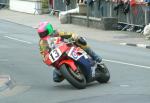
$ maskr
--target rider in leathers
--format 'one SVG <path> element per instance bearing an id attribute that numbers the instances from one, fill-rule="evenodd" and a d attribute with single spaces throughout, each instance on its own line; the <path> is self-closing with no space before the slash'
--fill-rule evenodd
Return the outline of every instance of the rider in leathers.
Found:
<path id="1" fill-rule="evenodd" d="M 93 51 L 91 49 L 87 44 L 87 43 L 83 37 L 80 37 L 73 33 L 69 32 L 58 32 L 58 31 L 53 29 L 52 25 L 48 22 L 44 22 L 40 23 L 40 24 L 37 31 L 38 31 L 38 33 L 40 37 L 39 45 L 40 49 L 40 52 L 42 56 L 44 63 L 47 63 L 45 64 L 50 65 L 49 62 L 49 55 L 51 47 L 50 49 L 49 45 L 49 41 L 51 37 L 60 37 L 66 39 L 70 39 L 74 40 L 76 45 L 80 47 L 88 53 L 86 54 L 89 54 L 92 58 L 94 60 L 99 63 L 102 61 L 101 57 L 100 57 Z M 58 70 L 54 69 L 53 74 L 53 78 L 54 82 L 60 82 L 64 79 L 61 75 L 61 74 Z"/>

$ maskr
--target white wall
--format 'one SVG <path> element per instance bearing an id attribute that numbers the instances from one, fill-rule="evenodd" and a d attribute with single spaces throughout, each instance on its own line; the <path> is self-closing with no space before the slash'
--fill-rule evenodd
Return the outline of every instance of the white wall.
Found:
<path id="1" fill-rule="evenodd" d="M 30 13 L 35 14 L 33 13 L 37 14 L 41 14 L 41 2 L 37 0 L 36 1 L 34 0 L 27 0 L 29 1 L 25 0 L 27 1 L 23 0 L 10 0 L 10 10 L 18 11 L 21 12 Z"/>

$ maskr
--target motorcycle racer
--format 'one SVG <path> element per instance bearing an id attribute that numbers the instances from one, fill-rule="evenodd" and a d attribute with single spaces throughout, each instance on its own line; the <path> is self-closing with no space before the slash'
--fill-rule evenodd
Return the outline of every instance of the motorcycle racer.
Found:
<path id="1" fill-rule="evenodd" d="M 76 45 L 83 49 L 83 50 L 88 53 L 87 54 L 91 56 L 93 60 L 99 63 L 102 61 L 101 57 L 96 54 L 87 44 L 86 40 L 82 37 L 78 36 L 74 33 L 68 32 L 59 32 L 58 30 L 54 30 L 52 25 L 49 22 L 45 21 L 47 22 L 42 22 L 40 23 L 38 28 L 37 31 L 39 35 L 40 39 L 39 44 L 40 50 L 41 56 L 42 54 L 43 62 L 48 65 L 49 65 L 49 54 L 51 50 L 50 45 L 49 47 L 51 39 L 49 38 L 57 37 L 61 37 L 63 39 L 67 39 L 74 40 Z M 53 74 L 53 78 L 54 82 L 60 82 L 64 79 L 61 75 L 61 74 L 58 70 L 54 69 Z"/>

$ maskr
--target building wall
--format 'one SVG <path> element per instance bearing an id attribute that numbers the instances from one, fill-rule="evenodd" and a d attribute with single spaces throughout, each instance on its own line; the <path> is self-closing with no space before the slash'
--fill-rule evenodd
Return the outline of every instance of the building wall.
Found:
<path id="1" fill-rule="evenodd" d="M 42 1 L 40 0 L 10 0 L 10 7 L 9 5 L 11 11 L 12 10 L 22 12 L 34 14 L 41 14 L 42 12 Z"/>

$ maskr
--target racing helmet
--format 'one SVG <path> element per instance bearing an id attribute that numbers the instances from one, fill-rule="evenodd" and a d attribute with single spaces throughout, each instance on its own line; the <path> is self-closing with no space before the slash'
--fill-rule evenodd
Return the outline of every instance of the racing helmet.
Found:
<path id="1" fill-rule="evenodd" d="M 52 25 L 50 23 L 46 21 L 47 22 L 42 22 L 40 23 L 38 28 L 37 31 L 41 39 L 42 38 L 43 38 L 49 35 L 52 35 L 54 31 Z"/>

